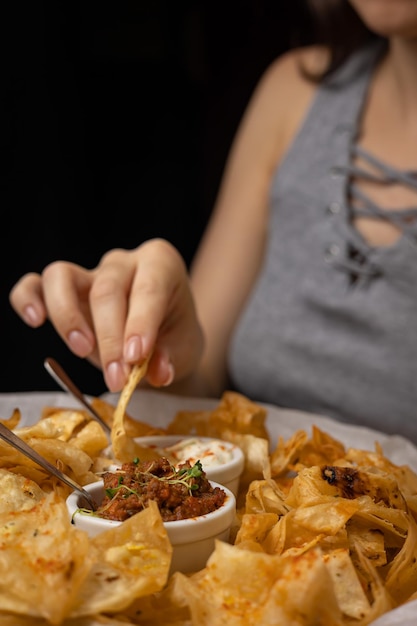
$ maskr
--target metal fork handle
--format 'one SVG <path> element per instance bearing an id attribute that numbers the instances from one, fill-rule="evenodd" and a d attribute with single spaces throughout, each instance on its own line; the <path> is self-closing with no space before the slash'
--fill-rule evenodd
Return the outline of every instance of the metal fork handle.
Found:
<path id="1" fill-rule="evenodd" d="M 111 432 L 111 428 L 102 418 L 88 401 L 80 390 L 70 378 L 61 365 L 58 364 L 56 360 L 50 357 L 47 357 L 44 362 L 45 368 L 55 381 L 66 391 L 72 395 L 88 410 L 91 415 L 103 428 L 109 435 Z"/>
<path id="2" fill-rule="evenodd" d="M 0 421 L 0 438 L 42 467 L 49 473 L 53 475 L 83 496 L 93 511 L 97 510 L 97 506 L 90 494 L 81 486 L 75 481 L 52 464 L 2 423 Z"/>

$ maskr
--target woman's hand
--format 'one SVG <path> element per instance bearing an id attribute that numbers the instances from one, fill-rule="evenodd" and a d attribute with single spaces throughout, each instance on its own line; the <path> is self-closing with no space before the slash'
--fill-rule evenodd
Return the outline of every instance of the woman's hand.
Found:
<path id="1" fill-rule="evenodd" d="M 105 381 L 110 391 L 119 391 L 125 383 L 132 364 L 143 361 L 152 353 L 146 380 L 153 386 L 166 386 L 191 374 L 196 369 L 203 350 L 203 334 L 197 318 L 185 263 L 176 249 L 167 241 L 153 238 L 133 250 L 114 249 L 105 254 L 96 268 L 89 270 L 69 262 L 57 261 L 47 266 L 41 274 L 29 273 L 22 277 L 10 291 L 10 303 L 18 315 L 32 328 L 39 327 L 48 319 L 72 352 L 80 357 L 86 358 L 103 370 Z"/>

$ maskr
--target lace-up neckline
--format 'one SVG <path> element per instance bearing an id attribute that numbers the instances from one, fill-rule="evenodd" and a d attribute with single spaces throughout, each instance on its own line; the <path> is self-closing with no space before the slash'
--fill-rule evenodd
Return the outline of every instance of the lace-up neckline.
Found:
<path id="1" fill-rule="evenodd" d="M 416 197 L 416 205 L 411 207 L 406 207 L 393 209 L 380 207 L 368 197 L 363 191 L 359 189 L 357 182 L 359 179 L 366 180 L 382 185 L 386 186 L 394 184 L 402 184 L 417 191 L 417 172 L 400 170 L 388 165 L 365 150 L 358 145 L 354 145 L 352 151 L 352 158 L 359 157 L 377 170 L 380 174 L 374 174 L 372 171 L 353 165 L 348 166 L 349 186 L 349 195 L 352 200 L 359 200 L 359 206 L 352 201 L 349 208 L 353 216 L 376 217 L 390 222 L 394 225 L 402 230 L 406 235 L 410 228 L 409 224 L 410 218 L 417 218 L 417 194 Z"/>
<path id="2" fill-rule="evenodd" d="M 358 217 L 368 217 L 385 221 L 395 226 L 414 245 L 417 254 L 417 173 L 410 170 L 401 170 L 388 165 L 355 143 L 351 149 L 350 164 L 346 166 L 345 171 L 347 181 L 348 217 L 351 223 Z M 353 285 L 360 278 L 376 278 L 382 274 L 382 269 L 370 259 L 369 249 L 373 247 L 369 245 L 357 247 L 357 239 L 348 237 L 346 255 L 338 258 L 335 264 L 337 268 L 350 274 L 350 281 Z M 416 205 L 397 208 L 381 207 L 368 196 L 359 186 L 360 181 L 369 181 L 382 186 L 403 185 L 416 191 Z M 369 165 L 370 169 L 355 164 L 356 158 L 360 158 L 363 163 Z"/>

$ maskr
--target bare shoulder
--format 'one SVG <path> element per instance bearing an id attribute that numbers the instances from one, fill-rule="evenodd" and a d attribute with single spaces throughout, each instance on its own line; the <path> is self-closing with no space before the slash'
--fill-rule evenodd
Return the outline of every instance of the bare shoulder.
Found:
<path id="1" fill-rule="evenodd" d="M 289 144 L 300 126 L 315 94 L 319 83 L 308 77 L 318 75 L 325 69 L 328 62 L 328 52 L 325 48 L 314 46 L 291 50 L 283 54 L 270 64 L 261 78 L 256 91 L 255 102 L 259 102 L 259 113 L 267 115 L 271 123 L 275 120 L 277 135 L 281 138 L 279 150 L 281 154 Z"/>
<path id="2" fill-rule="evenodd" d="M 288 88 L 306 88 L 315 84 L 314 80 L 309 80 L 306 74 L 317 75 L 325 70 L 329 60 L 329 53 L 326 48 L 317 46 L 309 46 L 311 47 L 297 48 L 289 51 L 280 56 L 269 66 L 264 75 L 263 79 L 281 84 L 284 80 Z"/>
<path id="3" fill-rule="evenodd" d="M 284 106 L 291 105 L 291 109 L 299 103 L 301 107 L 306 105 L 314 94 L 318 86 L 318 82 L 308 76 L 318 76 L 326 67 L 328 60 L 328 51 L 324 48 L 315 46 L 311 47 L 299 48 L 288 52 L 277 58 L 267 69 L 261 81 L 262 88 L 275 92 L 278 101 L 283 103 Z"/>

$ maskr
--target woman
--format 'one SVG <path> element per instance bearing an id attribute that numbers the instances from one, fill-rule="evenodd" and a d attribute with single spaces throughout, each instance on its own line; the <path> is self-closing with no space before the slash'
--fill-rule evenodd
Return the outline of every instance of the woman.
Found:
<path id="1" fill-rule="evenodd" d="M 417 183 L 412 171 L 417 173 L 417 0 L 312 1 L 320 45 L 290 51 L 275 61 L 262 77 L 245 114 L 231 150 L 217 202 L 189 275 L 179 254 L 167 241 L 151 240 L 131 251 L 111 250 L 93 271 L 61 261 L 49 265 L 42 274 L 24 275 L 10 293 L 11 304 L 27 324 L 38 328 L 48 317 L 71 350 L 102 368 L 110 391 L 121 390 L 132 364 L 151 355 L 147 383 L 183 393 L 218 397 L 225 388 L 235 388 L 255 400 L 301 409 L 407 436 L 417 442 L 417 323 Z"/>

